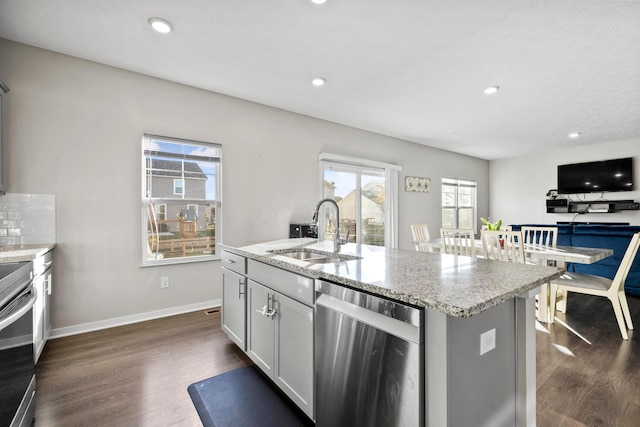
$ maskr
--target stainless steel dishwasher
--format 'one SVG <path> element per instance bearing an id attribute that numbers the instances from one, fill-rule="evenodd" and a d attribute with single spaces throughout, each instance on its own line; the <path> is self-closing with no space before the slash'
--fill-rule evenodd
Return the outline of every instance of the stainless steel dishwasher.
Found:
<path id="1" fill-rule="evenodd" d="M 317 427 L 362 426 L 421 426 L 424 422 L 424 310 L 398 303 L 324 281 L 318 280 L 317 284 L 315 348 L 316 384 L 316 423 Z"/>

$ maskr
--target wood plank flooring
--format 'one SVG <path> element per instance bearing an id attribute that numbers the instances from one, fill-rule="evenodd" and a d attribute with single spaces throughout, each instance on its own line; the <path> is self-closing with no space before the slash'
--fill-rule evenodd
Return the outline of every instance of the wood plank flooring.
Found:
<path id="1" fill-rule="evenodd" d="M 556 320 L 552 325 L 538 324 L 537 339 L 537 425 L 541 427 L 552 426 L 640 426 L 640 330 L 630 331 L 628 341 L 622 339 L 610 302 L 605 298 L 574 294 L 569 294 L 567 314 L 557 313 Z M 636 327 L 640 328 L 640 299 L 629 297 L 630 312 Z"/>
<path id="2" fill-rule="evenodd" d="M 188 385 L 229 370 L 251 364 L 250 360 L 229 340 L 220 327 L 220 313 L 208 315 L 201 311 L 53 340 L 48 342 L 37 366 L 37 400 L 36 427 L 107 426 L 119 427 L 148 426 L 202 426 L 187 391 Z"/>
<path id="3" fill-rule="evenodd" d="M 249 359 L 233 345 L 220 328 L 220 314 L 206 315 L 202 311 L 49 341 L 37 367 L 37 427 L 106 426 L 202 426 L 186 390 L 189 384 L 250 363 Z M 640 332 L 631 332 L 629 341 L 622 340 L 610 305 L 606 299 L 571 294 L 567 314 L 558 314 L 558 321 L 552 325 L 537 324 L 537 423 L 538 427 L 575 426 L 640 426 Z M 631 313 L 640 328 L 640 299 L 630 298 Z"/>

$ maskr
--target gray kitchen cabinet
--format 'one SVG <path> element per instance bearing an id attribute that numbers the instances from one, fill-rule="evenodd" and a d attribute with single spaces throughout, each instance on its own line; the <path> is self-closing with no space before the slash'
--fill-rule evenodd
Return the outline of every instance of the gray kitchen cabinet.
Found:
<path id="1" fill-rule="evenodd" d="M 37 293 L 37 298 L 34 305 L 33 314 L 34 340 L 34 359 L 37 362 L 50 335 L 52 323 L 51 307 L 52 303 L 51 299 L 53 290 L 53 250 L 51 250 L 37 257 L 33 261 L 33 284 Z"/>
<path id="2" fill-rule="evenodd" d="M 223 265 L 222 272 L 222 285 L 223 290 L 222 305 L 222 329 L 230 338 L 235 343 L 244 351 L 246 351 L 246 302 L 247 280 L 245 276 L 246 272 L 246 258 L 223 251 L 222 258 Z"/>
<path id="3" fill-rule="evenodd" d="M 227 334 L 242 350 L 246 350 L 245 336 L 246 336 L 245 304 L 246 284 L 246 278 L 232 271 L 223 269 L 222 275 L 223 281 L 222 323 L 222 328 Z"/>
<path id="4" fill-rule="evenodd" d="M 276 299 L 276 305 L 278 312 L 276 316 L 275 351 L 275 361 L 274 380 L 279 386 L 310 418 L 314 420 L 314 404 L 313 400 L 314 394 L 314 360 L 313 356 L 314 334 L 314 309 L 283 295 L 277 294 Z"/>
<path id="5" fill-rule="evenodd" d="M 314 308 L 273 289 L 284 288 L 295 294 L 293 286 L 300 283 L 304 288 L 312 279 L 260 263 L 253 263 L 250 259 L 248 269 L 250 279 L 248 283 L 247 318 L 247 354 L 280 388 L 290 399 L 312 419 L 314 419 L 314 374 L 313 353 L 314 331 Z M 262 275 L 253 273 L 267 273 Z"/>
<path id="6" fill-rule="evenodd" d="M 250 358 L 271 378 L 273 378 L 273 373 L 275 354 L 274 348 L 275 330 L 275 315 L 271 314 L 273 311 L 272 305 L 275 305 L 273 301 L 275 294 L 269 289 L 249 279 L 248 288 L 248 302 L 247 321 L 248 327 L 247 352 Z"/>

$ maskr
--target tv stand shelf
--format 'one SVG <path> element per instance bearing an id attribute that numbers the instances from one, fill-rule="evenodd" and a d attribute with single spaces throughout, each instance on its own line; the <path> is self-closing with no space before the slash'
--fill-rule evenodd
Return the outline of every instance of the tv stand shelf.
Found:
<path id="1" fill-rule="evenodd" d="M 559 205 L 556 203 L 551 204 L 547 200 L 547 213 L 572 213 L 576 214 L 595 213 L 608 213 L 626 210 L 640 210 L 640 203 L 635 202 L 632 200 L 607 200 L 609 201 L 601 200 L 599 201 L 569 201 L 564 205 Z"/>

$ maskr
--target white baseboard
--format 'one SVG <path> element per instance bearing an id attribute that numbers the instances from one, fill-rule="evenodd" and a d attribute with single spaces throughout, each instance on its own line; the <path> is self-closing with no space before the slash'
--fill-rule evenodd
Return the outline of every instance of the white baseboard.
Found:
<path id="1" fill-rule="evenodd" d="M 221 300 L 212 300 L 194 304 L 176 307 L 126 316 L 94 322 L 59 328 L 52 329 L 49 339 L 53 339 L 115 327 L 165 317 L 216 307 L 221 307 Z"/>

